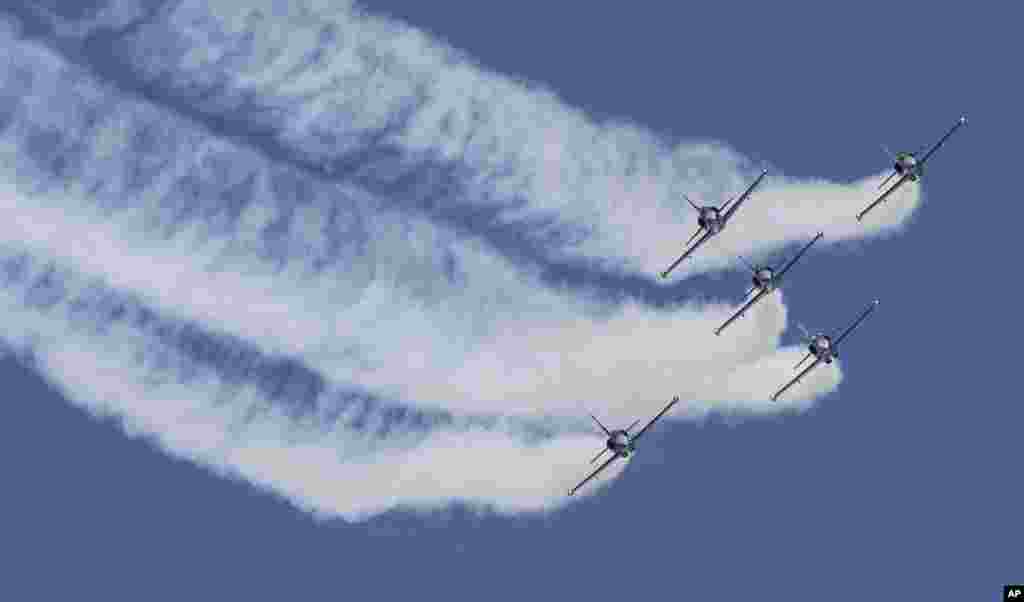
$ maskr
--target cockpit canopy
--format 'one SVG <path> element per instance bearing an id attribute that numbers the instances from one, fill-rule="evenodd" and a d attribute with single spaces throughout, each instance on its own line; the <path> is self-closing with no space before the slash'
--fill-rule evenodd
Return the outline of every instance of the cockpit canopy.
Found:
<path id="1" fill-rule="evenodd" d="M 762 282 L 766 282 L 771 280 L 773 276 L 773 270 L 767 267 L 758 269 L 756 273 L 756 277 Z"/>

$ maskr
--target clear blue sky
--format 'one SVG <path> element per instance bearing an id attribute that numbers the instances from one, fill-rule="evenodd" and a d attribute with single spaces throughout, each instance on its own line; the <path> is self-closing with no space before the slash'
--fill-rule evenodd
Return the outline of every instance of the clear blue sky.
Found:
<path id="1" fill-rule="evenodd" d="M 925 186 L 926 202 L 904 234 L 828 251 L 801 266 L 786 295 L 793 317 L 808 325 L 830 327 L 878 296 L 883 304 L 846 350 L 841 388 L 807 414 L 726 424 L 671 422 L 654 431 L 625 476 L 604 492 L 551 515 L 496 519 L 455 509 L 430 515 L 389 514 L 362 524 L 320 523 L 272 496 L 169 457 L 74 408 L 12 359 L 0 364 L 5 390 L 0 421 L 0 466 L 6 479 L 0 508 L 1 598 L 26 600 L 101 595 L 106 600 L 403 599 L 429 593 L 458 601 L 639 596 L 685 600 L 996 600 L 1003 583 L 1024 581 L 1024 482 L 1021 468 L 1024 409 L 1013 375 L 1020 370 L 1019 278 L 1015 273 L 1021 216 L 1018 171 L 1020 134 L 1019 10 L 1006 3 L 861 2 L 844 4 L 714 2 L 695 9 L 691 3 L 493 2 L 375 0 L 365 5 L 432 32 L 494 70 L 535 80 L 594 115 L 627 118 L 671 138 L 716 138 L 791 175 L 851 180 L 879 171 L 885 162 L 878 144 L 909 149 L 931 141 L 963 113 L 972 120 L 935 158 Z"/>

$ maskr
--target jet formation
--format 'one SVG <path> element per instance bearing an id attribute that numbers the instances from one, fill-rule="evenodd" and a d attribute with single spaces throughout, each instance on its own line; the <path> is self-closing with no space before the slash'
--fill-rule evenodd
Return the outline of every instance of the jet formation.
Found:
<path id="1" fill-rule="evenodd" d="M 763 170 L 741 195 L 718 206 L 712 205 L 700 206 L 684 194 L 683 198 L 697 213 L 697 230 L 686 242 L 683 253 L 659 275 L 663 279 L 707 242 L 724 231 L 767 174 L 767 170 Z M 830 364 L 839 357 L 840 344 L 875 310 L 879 303 L 876 298 L 845 329 L 811 334 L 801 324 L 802 341 L 807 347 L 807 353 L 792 369 L 799 372 L 769 397 L 773 402 L 822 363 Z M 931 148 L 922 147 L 916 151 L 893 153 L 883 146 L 883 150 L 893 162 L 893 170 L 878 187 L 882 192 L 855 217 L 861 222 L 867 214 L 883 203 L 898 189 L 908 181 L 916 182 L 922 179 L 926 163 L 956 130 L 967 123 L 966 117 L 961 117 Z M 718 336 L 735 321 L 741 318 L 755 305 L 770 293 L 780 288 L 787 273 L 824 234 L 819 232 L 787 262 L 777 269 L 768 265 L 754 265 L 740 257 L 744 265 L 750 270 L 752 285 L 743 296 L 744 304 L 713 332 Z M 680 398 L 676 397 L 636 434 L 631 434 L 639 419 L 625 429 L 609 430 L 595 416 L 591 415 L 607 438 L 605 446 L 600 453 L 591 460 L 591 465 L 609 451 L 613 455 L 568 492 L 570 496 L 593 479 L 616 460 L 627 458 L 635 452 L 637 440 L 678 402 Z M 812 362 L 801 370 L 801 366 L 813 358 Z M 886 187 L 895 178 L 895 182 Z"/>

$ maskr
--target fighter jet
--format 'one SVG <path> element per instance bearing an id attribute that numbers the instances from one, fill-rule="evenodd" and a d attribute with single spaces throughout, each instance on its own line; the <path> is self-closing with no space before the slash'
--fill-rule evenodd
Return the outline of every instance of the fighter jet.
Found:
<path id="1" fill-rule="evenodd" d="M 698 212 L 698 228 L 694 235 L 689 239 L 684 247 L 690 247 L 661 274 L 661 278 L 667 278 L 668 274 L 708 240 L 725 229 L 732 218 L 754 189 L 761 181 L 767 173 L 765 169 L 743 194 L 730 206 L 732 199 L 720 207 L 710 206 L 698 206 L 694 202 L 684 195 L 685 200 Z M 706 232 L 692 247 L 688 246 L 702 232 Z"/>
<path id="2" fill-rule="evenodd" d="M 873 202 L 857 215 L 858 222 L 862 220 L 865 215 L 878 205 L 885 201 L 888 197 L 907 181 L 918 181 L 923 175 L 925 163 L 959 127 L 967 123 L 966 118 L 962 116 L 944 136 L 918 159 L 918 155 L 924 150 L 923 148 L 916 152 L 901 152 L 894 155 L 883 145 L 883 150 L 894 163 L 894 171 L 879 185 L 880 190 L 894 177 L 899 176 L 895 183 L 887 189 Z"/>
<path id="3" fill-rule="evenodd" d="M 804 378 L 810 371 L 821 363 L 830 364 L 839 357 L 839 345 L 877 306 L 879 301 L 875 299 L 850 326 L 837 337 L 830 336 L 822 333 L 811 336 L 805 331 L 805 340 L 808 344 L 809 353 L 794 367 L 795 371 L 808 359 L 812 356 L 816 359 L 793 379 L 771 396 L 772 401 L 776 401 L 778 397 L 795 384 Z"/>
<path id="4" fill-rule="evenodd" d="M 595 421 L 607 437 L 605 448 L 589 462 L 592 464 L 602 457 L 606 452 L 611 451 L 613 455 L 576 486 L 569 490 L 568 495 L 572 496 L 579 489 L 599 474 L 613 462 L 620 458 L 628 458 L 635 450 L 636 443 L 650 427 L 654 425 L 661 417 L 679 401 L 678 395 L 636 434 L 630 434 L 631 430 L 636 426 L 639 420 L 635 421 L 625 429 L 610 431 L 591 413 L 591 418 Z"/>
<path id="5" fill-rule="evenodd" d="M 752 273 L 753 286 L 744 294 L 744 299 L 753 294 L 753 297 L 725 322 L 715 330 L 715 335 L 720 335 L 732 322 L 741 317 L 754 305 L 770 293 L 780 287 L 784 276 L 789 270 L 813 244 L 823 237 L 824 233 L 820 232 L 808 243 L 786 264 L 777 273 L 769 266 L 753 266 L 743 260 Z"/>

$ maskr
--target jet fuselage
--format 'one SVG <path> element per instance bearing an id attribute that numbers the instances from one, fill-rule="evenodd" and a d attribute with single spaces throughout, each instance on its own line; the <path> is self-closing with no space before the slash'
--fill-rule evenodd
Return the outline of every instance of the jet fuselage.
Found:
<path id="1" fill-rule="evenodd" d="M 829 364 L 832 363 L 833 359 L 838 357 L 838 352 L 834 347 L 831 339 L 828 335 L 818 334 L 813 337 L 808 346 L 809 352 L 817 359 Z"/>
<path id="2" fill-rule="evenodd" d="M 766 288 L 770 289 L 774 288 L 775 283 L 774 280 L 775 276 L 774 271 L 771 267 L 760 267 L 755 270 L 753 274 L 752 280 L 754 287 L 761 289 Z"/>
<path id="3" fill-rule="evenodd" d="M 699 226 L 711 232 L 716 233 L 720 232 L 723 228 L 723 224 L 720 212 L 716 207 L 703 207 L 700 211 L 698 218 L 698 222 Z"/>
<path id="4" fill-rule="evenodd" d="M 623 430 L 617 430 L 612 432 L 606 443 L 608 449 L 618 456 L 623 457 L 628 457 L 633 450 L 633 444 L 627 432 Z"/>
<path id="5" fill-rule="evenodd" d="M 914 153 L 899 153 L 896 157 L 896 161 L 894 165 L 895 170 L 899 175 L 909 174 L 909 178 L 913 181 L 917 181 L 923 172 L 923 167 L 918 161 Z"/>

